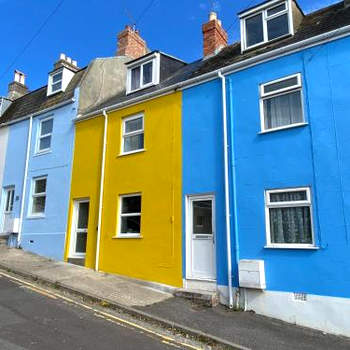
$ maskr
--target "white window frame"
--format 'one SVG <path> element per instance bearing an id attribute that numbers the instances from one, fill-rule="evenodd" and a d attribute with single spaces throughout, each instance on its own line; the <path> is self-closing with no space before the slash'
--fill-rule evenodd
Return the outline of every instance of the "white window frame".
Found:
<path id="1" fill-rule="evenodd" d="M 290 75 L 276 80 L 270 81 L 266 83 L 261 84 L 259 88 L 260 92 L 260 116 L 261 132 L 264 133 L 280 130 L 287 129 L 300 126 L 307 124 L 305 120 L 304 102 L 302 84 L 301 73 Z M 265 118 L 264 101 L 269 98 L 276 97 L 298 91 L 300 91 L 301 104 L 302 110 L 302 122 L 294 123 L 273 128 L 265 128 Z M 263 92 L 265 87 L 282 81 L 297 77 L 297 84 L 292 86 L 280 89 L 267 93 Z"/>
<path id="2" fill-rule="evenodd" d="M 136 216 L 140 216 L 142 219 L 142 193 L 135 193 L 131 194 L 119 195 L 118 212 L 118 217 L 117 234 L 116 238 L 142 238 L 141 233 L 141 225 L 142 221 L 140 221 L 140 232 L 138 233 L 122 233 L 121 231 L 121 227 L 122 217 Z M 141 197 L 141 212 L 139 213 L 134 213 L 122 214 L 122 202 L 124 198 L 129 198 L 132 197 Z"/>
<path id="3" fill-rule="evenodd" d="M 35 177 L 32 179 L 31 190 L 30 201 L 28 218 L 41 218 L 45 217 L 46 208 L 47 204 L 47 190 L 48 180 L 47 182 L 48 177 L 46 174 L 45 176 Z M 40 213 L 33 213 L 33 206 L 34 198 L 38 198 L 36 197 L 45 197 L 45 205 L 44 212 Z M 36 180 L 37 181 L 42 180 L 46 178 L 46 185 L 45 192 L 38 193 L 34 193 Z"/>
<path id="4" fill-rule="evenodd" d="M 266 244 L 265 248 L 270 248 L 303 249 L 317 249 L 315 242 L 314 234 L 313 215 L 313 211 L 310 187 L 300 187 L 296 188 L 288 188 L 268 190 L 265 191 L 265 212 L 266 234 Z M 311 228 L 312 244 L 295 243 L 297 244 L 283 243 L 272 243 L 271 240 L 270 215 L 270 208 L 277 208 L 304 207 L 308 205 L 310 212 L 310 220 Z M 278 193 L 291 192 L 299 192 L 302 191 L 306 191 L 307 200 L 283 202 L 270 202 L 270 194 Z"/>
<path id="5" fill-rule="evenodd" d="M 63 68 L 62 69 L 55 71 L 51 73 L 50 72 L 49 78 L 48 95 L 52 95 L 60 92 L 63 91 L 63 77 L 64 73 Z M 57 74 L 62 74 L 62 76 L 61 80 L 57 81 L 58 82 L 53 83 L 53 80 L 54 76 L 59 75 Z M 57 90 L 53 91 L 53 85 L 58 83 L 59 81 L 61 84 L 61 88 Z"/>
<path id="6" fill-rule="evenodd" d="M 146 88 L 155 85 L 159 84 L 160 74 L 160 53 L 155 53 L 152 55 L 144 58 L 131 63 L 129 66 L 127 63 L 127 82 L 126 93 L 129 94 Z M 152 74 L 152 82 L 145 84 L 143 84 L 143 66 L 151 62 L 153 63 Z M 131 77 L 132 77 L 131 73 L 133 69 L 139 67 L 140 67 L 140 87 L 136 89 L 132 90 L 131 87 Z"/>
<path id="7" fill-rule="evenodd" d="M 52 128 L 52 132 L 47 134 L 41 135 L 42 127 L 42 123 L 47 121 L 52 120 L 53 122 L 54 118 L 52 116 L 41 119 L 39 122 L 39 126 L 38 129 L 36 145 L 36 154 L 40 154 L 49 152 L 51 151 L 52 141 L 53 129 L 53 125 Z M 42 138 L 49 137 L 50 135 L 50 147 L 45 149 L 40 150 L 40 142 Z"/>
<path id="8" fill-rule="evenodd" d="M 275 0 L 268 3 L 246 12 L 241 14 L 240 17 L 241 36 L 242 52 L 262 45 L 288 36 L 290 35 L 294 35 L 293 17 L 292 4 L 292 0 Z M 260 14 L 262 14 L 263 30 L 263 41 L 253 45 L 247 46 L 247 40 L 246 33 L 247 35 L 246 26 L 246 20 L 247 20 Z M 288 14 L 289 30 L 287 34 L 271 40 L 268 39 L 267 21 L 280 16 L 284 14 Z M 273 15 L 269 16 L 267 14 L 268 11 L 282 4 L 285 3 L 286 9 Z"/>
<path id="9" fill-rule="evenodd" d="M 122 138 L 121 151 L 120 155 L 126 155 L 135 153 L 142 152 L 145 150 L 145 137 L 144 139 L 144 143 L 143 148 L 138 149 L 131 151 L 125 152 L 125 138 L 142 134 L 145 136 L 144 134 L 145 126 L 145 120 L 144 115 L 143 113 L 139 113 L 139 114 L 128 117 L 123 118 L 122 121 Z M 129 132 L 125 131 L 127 122 L 133 120 L 138 119 L 142 117 L 142 129 L 139 129 L 135 131 Z"/>

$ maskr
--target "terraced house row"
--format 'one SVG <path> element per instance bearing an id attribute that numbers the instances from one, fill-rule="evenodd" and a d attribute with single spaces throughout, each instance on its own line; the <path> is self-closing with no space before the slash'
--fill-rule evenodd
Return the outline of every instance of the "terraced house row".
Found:
<path id="1" fill-rule="evenodd" d="M 203 25 L 203 57 L 196 62 L 186 63 L 161 51 L 150 50 L 138 31 L 128 26 L 118 34 L 118 48 L 115 57 L 94 59 L 85 69 L 78 68 L 77 62 L 62 54 L 49 74 L 47 86 L 31 92 L 26 89 L 24 73 L 16 71 L 7 96 L 0 100 L 0 137 L 1 233 L 10 237 L 8 243 L 41 255 L 103 271 L 188 290 L 201 290 L 216 293 L 222 303 L 333 333 L 348 335 L 350 331 L 350 207 L 350 98 L 348 84 L 350 77 L 350 1 L 346 0 L 306 15 L 295 0 L 269 0 L 238 14 L 241 25 L 241 41 L 229 45 L 227 35 L 215 13 L 211 13 L 208 22 Z"/>

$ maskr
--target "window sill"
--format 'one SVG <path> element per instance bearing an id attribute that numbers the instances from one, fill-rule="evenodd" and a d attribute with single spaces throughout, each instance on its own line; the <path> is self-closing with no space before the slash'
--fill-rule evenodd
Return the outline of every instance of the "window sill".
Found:
<path id="1" fill-rule="evenodd" d="M 295 123 L 297 124 L 293 124 L 276 128 L 265 130 L 258 132 L 258 134 L 264 134 L 274 132 L 280 131 L 293 128 L 304 127 L 310 125 L 307 123 Z"/>
<path id="2" fill-rule="evenodd" d="M 139 234 L 122 234 L 124 235 L 118 235 L 111 238 L 113 239 L 141 239 L 144 237 Z"/>
<path id="3" fill-rule="evenodd" d="M 52 153 L 52 150 L 51 149 L 49 150 L 37 152 L 32 156 L 35 157 L 36 157 Z"/>
<path id="4" fill-rule="evenodd" d="M 121 153 L 116 157 L 121 157 L 130 155 L 140 153 L 142 153 L 146 151 L 146 149 L 140 149 L 138 150 L 133 151 L 122 153 Z"/>
<path id="5" fill-rule="evenodd" d="M 320 248 L 316 246 L 310 246 L 300 245 L 300 246 L 290 244 L 292 245 L 267 245 L 263 247 L 266 249 L 279 249 L 296 250 L 319 250 Z"/>
<path id="6" fill-rule="evenodd" d="M 33 215 L 31 216 L 27 216 L 26 219 L 29 220 L 44 219 L 45 217 L 45 215 Z"/>

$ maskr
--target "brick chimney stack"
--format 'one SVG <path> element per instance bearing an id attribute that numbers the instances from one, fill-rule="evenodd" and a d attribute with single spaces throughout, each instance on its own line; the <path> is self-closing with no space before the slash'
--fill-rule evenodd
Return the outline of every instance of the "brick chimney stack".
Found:
<path id="1" fill-rule="evenodd" d="M 141 57 L 147 53 L 147 48 L 146 43 L 140 36 L 138 31 L 127 25 L 123 31 L 118 34 L 118 46 L 116 54 L 118 56 L 127 56 L 134 59 Z"/>
<path id="2" fill-rule="evenodd" d="M 216 54 L 222 49 L 227 46 L 228 42 L 228 36 L 226 32 L 223 28 L 220 20 L 217 19 L 217 15 L 215 12 L 211 12 L 209 16 L 209 21 L 202 26 L 203 38 L 203 53 L 204 57 L 211 56 Z"/>
<path id="3" fill-rule="evenodd" d="M 61 53 L 59 59 L 54 64 L 54 70 L 56 70 L 62 67 L 65 67 L 69 69 L 74 72 L 76 72 L 80 70 L 80 69 L 77 64 L 77 61 L 76 61 L 71 58 L 67 56 L 63 53 Z"/>
<path id="4" fill-rule="evenodd" d="M 9 84 L 8 87 L 8 98 L 13 101 L 14 100 L 28 93 L 29 90 L 25 84 L 25 74 L 15 69 L 14 74 L 14 81 Z"/>

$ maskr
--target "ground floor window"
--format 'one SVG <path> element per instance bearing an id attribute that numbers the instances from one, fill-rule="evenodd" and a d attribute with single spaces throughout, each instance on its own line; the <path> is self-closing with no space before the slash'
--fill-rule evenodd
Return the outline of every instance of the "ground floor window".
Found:
<path id="1" fill-rule="evenodd" d="M 294 188 L 290 189 L 267 190 L 265 194 L 266 202 L 266 214 L 267 242 L 268 246 L 282 246 L 280 247 L 295 245 L 300 247 L 305 246 L 314 246 L 312 223 L 311 196 L 309 188 Z"/>
<path id="2" fill-rule="evenodd" d="M 30 210 L 30 215 L 33 216 L 41 216 L 45 214 L 46 196 L 47 178 L 46 176 L 44 177 L 33 178 L 32 188 L 32 192 Z"/>
<path id="3" fill-rule="evenodd" d="M 126 195 L 120 196 L 119 215 L 119 226 L 118 235 L 124 237 L 131 236 L 129 237 L 136 236 L 140 236 L 141 230 L 141 194 L 132 194 L 130 195 Z"/>

